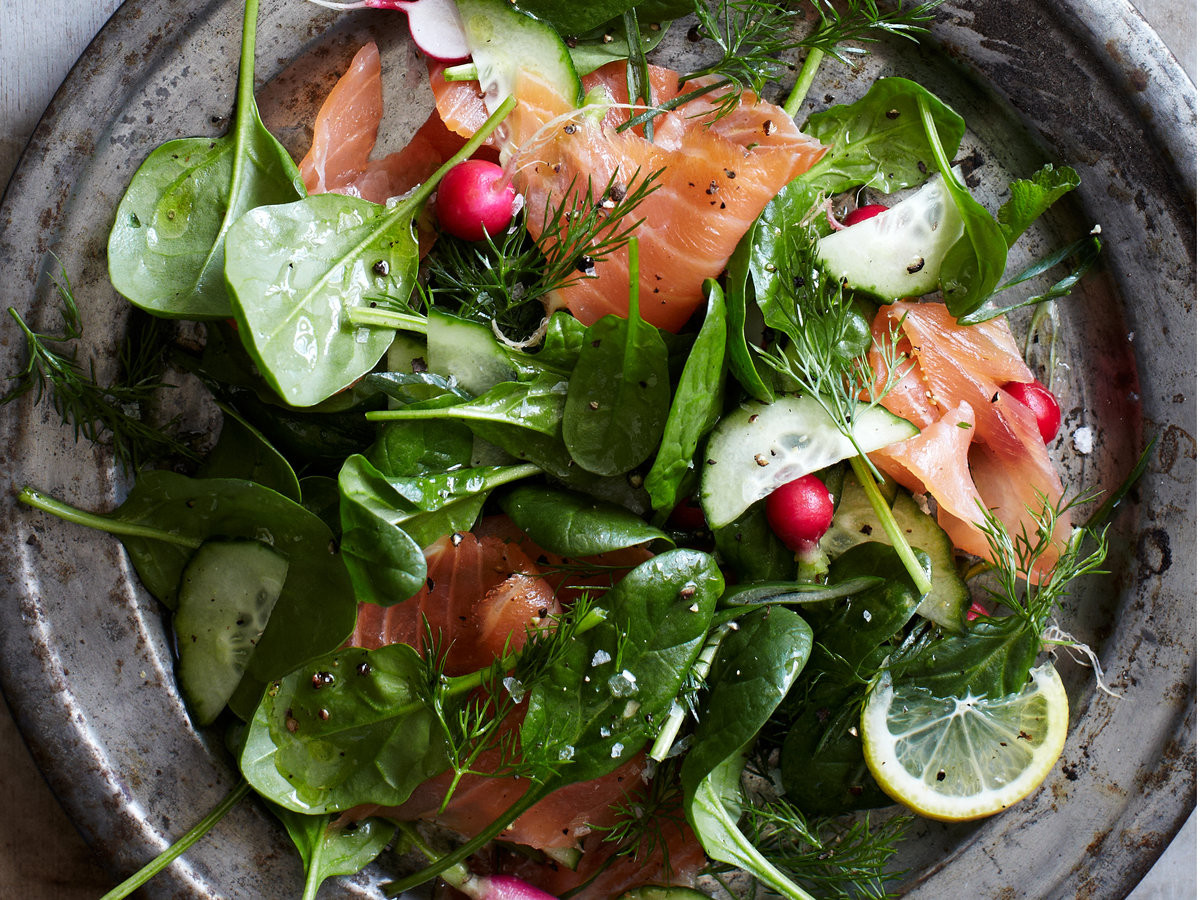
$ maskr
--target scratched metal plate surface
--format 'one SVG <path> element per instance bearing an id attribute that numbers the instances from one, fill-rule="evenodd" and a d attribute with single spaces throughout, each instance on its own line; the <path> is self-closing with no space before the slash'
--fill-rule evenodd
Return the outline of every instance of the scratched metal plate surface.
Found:
<path id="1" fill-rule="evenodd" d="M 1159 438 L 1146 478 L 1114 522 L 1109 576 L 1093 580 L 1069 602 L 1061 625 L 1096 649 L 1116 698 L 1095 690 L 1089 669 L 1060 660 L 1075 714 L 1062 761 L 1040 791 L 1008 813 L 976 825 L 923 826 L 905 856 L 912 873 L 903 887 L 913 897 L 1122 897 L 1141 878 L 1186 818 L 1195 798 L 1195 171 L 1195 90 L 1168 52 L 1127 5 L 1099 0 L 959 0 L 943 6 L 930 42 L 884 48 L 855 71 L 827 64 L 809 97 L 818 104 L 855 98 L 877 74 L 903 74 L 923 82 L 964 114 L 970 128 L 966 149 L 980 151 L 980 191 L 994 200 L 1010 175 L 1026 175 L 1047 160 L 1075 165 L 1084 184 L 1034 235 L 1035 250 L 1104 223 L 1106 265 L 1063 310 L 1061 363 L 1048 376 L 1062 399 L 1067 423 L 1053 450 L 1074 485 L 1115 486 L 1151 436 Z M 120 874 L 135 870 L 219 800 L 234 782 L 218 736 L 193 732 L 175 690 L 163 615 L 140 587 L 116 541 L 18 508 L 13 491 L 28 482 L 85 508 L 110 509 L 128 488 L 105 452 L 76 444 L 48 410 L 23 400 L 2 410 L 4 562 L 0 565 L 2 686 L 40 766 L 79 828 Z M 36 327 L 55 329 L 50 279 L 60 257 L 80 299 L 88 345 L 103 378 L 123 330 L 125 306 L 107 284 L 104 251 L 112 211 L 138 162 L 164 139 L 223 130 L 232 106 L 242 3 L 128 0 L 76 66 L 35 135 L 0 207 L 0 303 L 17 307 Z M 428 93 L 398 17 L 366 11 L 338 19 L 304 3 L 265 1 L 259 28 L 260 99 L 266 121 L 294 153 L 304 152 L 315 107 L 361 39 L 377 38 L 385 59 L 386 149 L 396 149 L 427 113 Z M 282 833 L 263 810 L 247 802 L 148 889 L 155 897 L 279 897 L 299 894 L 301 871 Z M 14 328 L 0 330 L 0 372 L 14 372 L 24 359 Z M 374 870 L 328 893 L 377 896 Z M 1092 429 L 1096 447 L 1081 454 L 1071 439 L 1080 428 Z M 663 51 L 673 59 L 690 51 L 680 41 Z"/>

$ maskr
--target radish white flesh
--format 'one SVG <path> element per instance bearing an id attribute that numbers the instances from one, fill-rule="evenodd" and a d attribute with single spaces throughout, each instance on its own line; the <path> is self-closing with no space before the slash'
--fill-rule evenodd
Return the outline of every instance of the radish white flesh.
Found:
<path id="1" fill-rule="evenodd" d="M 318 5 L 337 10 L 352 10 L 366 8 L 404 11 L 407 15 L 410 32 L 414 42 L 422 52 L 436 60 L 444 62 L 457 62 L 467 59 L 470 55 L 461 19 L 454 0 L 360 0 L 344 3 L 331 0 L 309 0 Z"/>

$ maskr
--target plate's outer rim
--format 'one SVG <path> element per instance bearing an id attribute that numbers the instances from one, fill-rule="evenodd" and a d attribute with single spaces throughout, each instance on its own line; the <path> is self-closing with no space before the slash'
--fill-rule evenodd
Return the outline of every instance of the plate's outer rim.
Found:
<path id="1" fill-rule="evenodd" d="M 1 571 L 12 595 L 0 610 L 0 649 L 6 662 L 0 675 L 19 726 L 44 773 L 73 820 L 114 865 L 125 869 L 163 846 L 155 824 L 145 815 L 133 815 L 127 805 L 129 788 L 111 771 L 107 780 L 82 786 L 74 777 L 81 760 L 95 755 L 86 726 L 62 718 L 77 715 L 64 691 L 63 674 L 53 657 L 9 667 L 18 650 L 28 660 L 28 635 L 38 624 L 37 597 L 24 585 L 22 569 L 9 560 Z M 179 5 L 166 0 L 126 0 L 78 62 L 47 111 L 10 182 L 0 209 L 0 255 L 11 282 L 45 285 L 43 255 L 53 246 L 57 217 L 68 197 L 72 174 L 84 165 L 92 150 L 86 140 L 74 142 L 57 130 L 73 98 L 81 94 L 121 96 L 123 65 L 104 65 L 113 48 L 139 32 L 138 21 L 172 23 L 154 30 L 157 53 L 163 53 L 192 20 L 205 20 L 223 0 L 211 0 L 179 18 Z M 1074 18 L 1076 32 L 1087 36 L 1093 55 L 1123 80 L 1145 85 L 1136 92 L 1136 104 L 1159 146 L 1166 149 L 1173 172 L 1184 187 L 1181 209 L 1162 211 L 1160 216 L 1174 219 L 1194 241 L 1195 177 L 1195 88 L 1149 26 L 1126 3 L 1098 18 L 1095 4 L 1079 0 L 1060 0 L 1057 12 Z M 1141 877 L 1167 841 L 1134 851 L 1129 845 L 1129 834 L 1115 829 L 1098 844 L 1097 855 L 1088 862 L 1106 870 L 1098 896 L 1117 896 Z M 1194 695 L 1180 707 L 1174 750 L 1191 757 L 1191 778 L 1166 817 L 1150 818 L 1168 840 L 1186 817 L 1194 796 Z M 197 880 L 184 865 L 153 884 L 156 896 L 211 896 L 231 887 Z M 228 789 L 228 773 L 218 769 L 196 776 L 206 795 L 196 799 L 197 816 Z M 29 214 L 32 221 L 43 212 L 31 246 L 6 246 L 5 236 L 13 230 L 14 215 Z M 1194 399 L 1183 409 L 1147 424 L 1150 429 L 1181 423 L 1185 431 L 1195 423 Z M 6 447 L 14 446 L 21 424 L 10 411 L 0 423 Z M 1181 484 L 1190 495 L 1180 511 L 1192 519 L 1183 536 L 1194 535 L 1195 479 Z M 1147 489 L 1159 495 L 1175 485 L 1158 483 L 1180 480 L 1168 465 Z M 19 513 L 9 498 L 3 527 L 7 540 L 17 536 L 12 523 Z M 260 858 L 264 871 L 294 872 L 294 863 Z M 258 827 L 262 816 L 241 812 L 230 827 Z M 11 283 L 0 286 L 5 301 L 28 302 Z M 48 174 L 60 190 L 45 207 L 45 182 Z M 961 9 L 977 12 L 992 4 L 1011 8 L 1021 4 L 963 3 Z M 1194 257 L 1190 274 L 1175 272 L 1174 277 L 1195 286 Z M 17 358 L 12 346 L 0 346 L 6 358 Z M 1194 659 L 1185 677 L 1195 684 Z M 935 887 L 939 873 L 917 891 Z M 1087 880 L 1076 871 L 1078 885 L 1086 888 Z M 115 496 L 115 485 L 107 483 L 105 493 Z M 1113 264 L 1118 281 L 1123 269 Z M 1113 703 L 1102 697 L 1094 703 Z"/>

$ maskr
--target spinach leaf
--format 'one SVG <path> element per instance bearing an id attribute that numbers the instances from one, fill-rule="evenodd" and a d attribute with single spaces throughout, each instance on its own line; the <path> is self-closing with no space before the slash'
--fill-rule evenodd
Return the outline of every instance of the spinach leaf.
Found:
<path id="1" fill-rule="evenodd" d="M 808 658 L 812 645 L 812 631 L 798 615 L 779 606 L 741 618 L 738 629 L 723 638 L 707 680 L 709 688 L 691 746 L 680 772 L 685 812 L 708 857 L 743 868 L 771 889 L 791 898 L 809 897 L 757 851 L 737 826 L 742 802 L 740 779 L 745 750 L 791 688 Z"/>
<path id="2" fill-rule="evenodd" d="M 999 618 L 980 617 L 968 624 L 966 632 L 960 635 L 947 634 L 932 636 L 920 643 L 896 662 L 896 679 L 924 687 L 940 697 L 961 697 L 970 694 L 995 698 L 1018 692 L 1024 687 L 1041 647 L 1040 633 L 1018 615 Z"/>
<path id="3" fill-rule="evenodd" d="M 704 289 L 708 303 L 705 319 L 688 356 L 671 405 L 658 452 L 644 482 L 654 508 L 663 519 L 685 496 L 685 481 L 695 477 L 695 457 L 701 438 L 710 431 L 720 417 L 724 399 L 726 328 L 724 293 L 712 279 L 705 281 Z"/>
<path id="4" fill-rule="evenodd" d="M 804 130 L 828 146 L 827 152 L 800 180 L 812 188 L 827 194 L 839 193 L 860 185 L 868 185 L 886 193 L 920 184 L 925 180 L 930 167 L 929 150 L 934 131 L 942 154 L 949 157 L 956 153 L 965 132 L 965 124 L 960 116 L 921 86 L 904 78 L 879 78 L 861 99 L 849 105 L 834 106 L 813 115 L 805 123 Z M 920 111 L 922 103 L 930 112 L 932 127 L 927 134 Z"/>
<path id="5" fill-rule="evenodd" d="M 1048 164 L 1034 174 L 1032 179 L 1016 179 L 1010 185 L 1010 197 L 998 210 L 996 218 L 1007 244 L 1010 248 L 1030 225 L 1063 195 L 1077 187 L 1080 183 L 1078 174 L 1071 167 L 1065 166 L 1056 168 Z"/>
<path id="6" fill-rule="evenodd" d="M 767 520 L 763 502 L 752 506 L 735 521 L 713 531 L 714 540 L 722 562 L 733 569 L 739 582 L 780 582 L 794 579 L 796 572 L 796 555 L 784 545 L 774 533 Z"/>
<path id="7" fill-rule="evenodd" d="M 249 724 L 238 762 L 245 779 L 265 798 L 296 813 L 313 814 L 342 811 L 367 803 L 391 806 L 405 802 L 415 787 L 448 766 L 444 733 L 426 699 L 429 690 L 427 665 L 410 645 L 394 643 L 372 651 L 359 648 L 342 649 L 303 666 L 270 686 Z"/>
<path id="8" fill-rule="evenodd" d="M 936 118 L 927 98 L 922 97 L 917 100 L 920 115 L 936 162 L 947 189 L 963 221 L 964 233 L 949 249 L 943 259 L 939 275 L 943 298 L 949 312 L 957 317 L 968 315 L 985 302 L 1001 279 L 1007 260 L 1008 244 L 1004 233 L 988 211 L 972 197 L 952 169 L 947 155 L 936 137 Z"/>
<path id="9" fill-rule="evenodd" d="M 572 457 L 584 470 L 602 475 L 616 475 L 629 471 L 648 457 L 658 446 L 669 410 L 670 388 L 666 344 L 656 328 L 637 315 L 636 303 L 631 303 L 629 318 L 607 315 L 589 327 L 569 383 L 562 424 L 563 440 Z"/>
<path id="10" fill-rule="evenodd" d="M 621 18 L 616 18 L 575 37 L 568 47 L 573 65 L 581 77 L 612 61 L 631 58 L 638 45 L 630 43 L 629 32 Z M 646 24 L 638 26 L 639 42 L 642 54 L 648 53 L 660 44 L 669 29 L 647 19 Z M 691 10 L 691 4 L 685 4 L 686 8 L 683 14 Z"/>
<path id="11" fill-rule="evenodd" d="M 394 329 L 353 325 L 348 313 L 381 298 L 392 298 L 392 304 L 406 304 L 415 285 L 418 253 L 412 222 L 446 171 L 472 154 L 513 107 L 510 97 L 488 119 L 482 128 L 428 180 L 395 206 L 385 207 L 357 198 L 334 194 L 317 195 L 284 205 L 251 209 L 229 229 L 225 269 L 241 338 L 266 380 L 289 405 L 309 407 L 345 388 L 373 368 L 392 341 Z"/>
<path id="12" fill-rule="evenodd" d="M 366 457 L 382 474 L 390 476 L 411 476 L 444 472 L 465 467 L 470 464 L 473 442 L 473 438 L 469 428 L 459 422 L 438 420 L 428 421 L 388 422 L 380 430 L 378 439 L 366 452 Z"/>
<path id="13" fill-rule="evenodd" d="M 500 485 L 538 473 L 534 466 L 482 467 L 412 476 L 386 476 L 361 455 L 348 457 L 337 479 L 341 495 L 342 555 L 359 600 L 386 606 L 405 601 L 420 589 L 427 574 L 422 548 L 455 531 L 469 530 L 476 521 L 489 492 Z"/>
<path id="14" fill-rule="evenodd" d="M 611 503 L 602 502 L 580 494 L 538 485 L 521 485 L 505 492 L 499 499 L 501 509 L 540 547 L 552 553 L 570 558 L 593 556 L 658 539 L 670 541 L 667 535 L 624 507 Z"/>
<path id="15" fill-rule="evenodd" d="M 727 354 L 729 368 L 736 379 L 752 397 L 764 403 L 771 403 L 775 398 L 774 392 L 763 374 L 764 370 L 750 350 L 747 331 L 748 294 L 747 287 L 753 251 L 755 226 L 752 226 L 740 240 L 728 264 L 726 277 L 727 291 Z"/>
<path id="16" fill-rule="evenodd" d="M 891 545 L 870 541 L 845 551 L 830 567 L 830 586 L 871 576 L 879 580 L 874 586 L 831 604 L 823 611 L 811 606 L 805 609 L 813 628 L 815 648 L 795 705 L 790 709 L 791 721 L 779 761 L 786 794 L 808 813 L 828 814 L 883 805 L 891 801 L 879 790 L 867 770 L 856 726 L 867 682 L 890 653 L 890 641 L 914 614 L 922 599 L 903 563 Z M 926 554 L 916 551 L 922 566 L 928 571 L 930 564 Z"/>
<path id="17" fill-rule="evenodd" d="M 680 548 L 652 558 L 634 569 L 596 604 L 606 619 L 568 646 L 530 693 L 528 710 L 521 727 L 521 743 L 527 763 L 554 773 L 555 783 L 591 780 L 607 773 L 640 750 L 674 702 L 707 635 L 710 620 L 724 583 L 715 561 L 705 553 Z"/>
<path id="18" fill-rule="evenodd" d="M 395 837 L 397 826 L 379 818 L 370 818 L 338 825 L 329 814 L 315 815 L 304 815 L 273 805 L 272 812 L 282 821 L 302 860 L 306 875 L 303 900 L 314 900 L 322 883 L 329 878 L 356 874 L 372 862 Z"/>
<path id="19" fill-rule="evenodd" d="M 259 431 L 231 407 L 218 403 L 224 415 L 219 440 L 197 472 L 200 478 L 244 478 L 266 486 L 297 502 L 301 501 L 300 483 L 290 464 L 267 440 Z"/>
<path id="20" fill-rule="evenodd" d="M 236 218 L 255 207 L 288 202 L 305 196 L 303 181 L 288 153 L 263 126 L 254 99 L 254 55 L 258 0 L 246 0 L 235 116 L 230 133 L 222 138 L 187 138 L 168 142 L 155 150 L 138 169 L 117 209 L 108 244 L 109 277 L 117 291 L 139 307 L 160 316 L 195 319 L 230 317 L 231 311 L 223 275 L 227 234 Z"/>
<path id="21" fill-rule="evenodd" d="M 340 538 L 340 519 L 339 515 L 340 495 L 335 478 L 322 475 L 305 476 L 299 482 L 302 496 L 301 503 L 304 508 L 315 515 L 328 526 L 336 538 Z"/>
<path id="22" fill-rule="evenodd" d="M 474 399 L 451 403 L 439 403 L 435 406 L 424 404 L 416 404 L 400 409 L 367 413 L 367 419 L 373 421 L 390 421 L 432 419 L 447 419 L 460 420 L 470 425 L 475 422 L 493 422 L 539 433 L 549 437 L 557 437 L 561 428 L 569 393 L 568 383 L 556 374 L 543 373 L 526 382 L 508 381 L 501 382 Z"/>
<path id="23" fill-rule="evenodd" d="M 549 319 L 546 332 L 540 349 L 532 356 L 537 363 L 545 368 L 558 370 L 569 376 L 576 364 L 585 338 L 586 326 L 573 316 L 564 311 L 556 311 Z"/>
<path id="24" fill-rule="evenodd" d="M 621 16 L 626 10 L 636 7 L 647 12 L 641 16 L 646 22 L 680 17 L 692 11 L 692 3 L 679 0 L 655 0 L 639 3 L 628 0 L 595 0 L 586 4 L 573 3 L 568 0 L 519 0 L 517 8 L 549 24 L 563 37 L 576 37 Z"/>

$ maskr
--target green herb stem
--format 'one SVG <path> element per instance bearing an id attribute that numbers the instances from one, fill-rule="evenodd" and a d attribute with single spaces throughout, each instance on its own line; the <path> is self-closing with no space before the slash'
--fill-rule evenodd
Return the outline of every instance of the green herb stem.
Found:
<path id="1" fill-rule="evenodd" d="M 195 550 L 201 546 L 202 540 L 150 527 L 133 524 L 109 517 L 80 510 L 26 485 L 18 495 L 18 501 L 67 521 L 117 536 L 136 537 L 160 541 Z"/>
<path id="2" fill-rule="evenodd" d="M 125 881 L 103 896 L 100 900 L 121 900 L 146 883 L 204 836 L 243 798 L 250 792 L 250 785 L 243 780 L 211 811 L 202 820 L 153 860 Z"/>
<path id="3" fill-rule="evenodd" d="M 347 311 L 347 317 L 352 325 L 357 326 L 388 327 L 399 331 L 406 331 L 424 334 L 428 332 L 428 320 L 423 316 L 377 307 L 354 307 Z"/>
<path id="4" fill-rule="evenodd" d="M 480 833 L 447 855 L 434 860 L 430 865 L 404 878 L 389 884 L 383 889 L 387 897 L 396 897 L 438 876 L 462 862 L 499 835 L 516 819 L 552 791 L 552 784 L 539 784 L 535 783 L 514 803 Z"/>
<path id="5" fill-rule="evenodd" d="M 672 708 L 663 727 L 647 755 L 652 759 L 661 763 L 667 759 L 686 714 L 684 707 L 677 703 Z M 719 627 L 711 633 L 693 665 L 693 673 L 698 681 L 702 681 L 707 677 L 722 641 L 731 628 L 727 623 Z"/>
<path id="6" fill-rule="evenodd" d="M 325 840 L 317 840 L 312 847 L 312 853 L 307 865 L 305 882 L 301 900 L 316 900 L 319 889 L 324 880 L 320 863 L 320 858 L 325 845 Z"/>
<path id="7" fill-rule="evenodd" d="M 479 77 L 476 63 L 465 63 L 460 65 L 450 66 L 445 68 L 442 73 L 443 79 L 448 82 L 471 81 L 477 81 Z"/>
<path id="8" fill-rule="evenodd" d="M 857 455 L 850 458 L 850 464 L 874 511 L 921 596 L 928 594 L 932 587 L 932 583 L 904 536 L 878 486 L 863 455 Z"/>
<path id="9" fill-rule="evenodd" d="M 825 54 L 821 49 L 811 49 L 807 56 L 794 86 L 782 107 L 793 120 L 798 114 L 815 78 L 816 74 Z"/>

